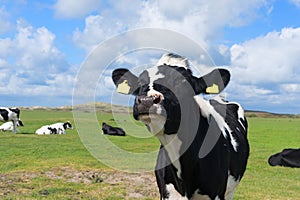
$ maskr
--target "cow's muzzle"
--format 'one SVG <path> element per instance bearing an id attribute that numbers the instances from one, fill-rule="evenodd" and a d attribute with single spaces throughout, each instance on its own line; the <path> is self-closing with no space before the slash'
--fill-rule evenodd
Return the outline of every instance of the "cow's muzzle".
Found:
<path id="1" fill-rule="evenodd" d="M 134 118 L 137 120 L 139 120 L 139 116 L 146 115 L 144 116 L 148 116 L 151 114 L 156 114 L 160 115 L 161 114 L 160 110 L 163 97 L 159 94 L 154 94 L 156 95 L 147 96 L 145 95 L 141 96 L 137 96 L 135 100 L 134 109 Z"/>

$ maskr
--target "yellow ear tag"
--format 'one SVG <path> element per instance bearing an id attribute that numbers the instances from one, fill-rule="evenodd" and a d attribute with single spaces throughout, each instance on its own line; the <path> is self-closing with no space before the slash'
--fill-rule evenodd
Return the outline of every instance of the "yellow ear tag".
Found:
<path id="1" fill-rule="evenodd" d="M 218 94 L 220 92 L 219 89 L 218 85 L 214 84 L 211 86 L 206 88 L 206 93 L 213 94 Z"/>
<path id="2" fill-rule="evenodd" d="M 130 88 L 129 84 L 128 86 L 128 81 L 126 80 L 125 79 L 122 83 L 118 84 L 117 88 L 117 92 L 120 93 L 125 94 L 129 94 Z"/>

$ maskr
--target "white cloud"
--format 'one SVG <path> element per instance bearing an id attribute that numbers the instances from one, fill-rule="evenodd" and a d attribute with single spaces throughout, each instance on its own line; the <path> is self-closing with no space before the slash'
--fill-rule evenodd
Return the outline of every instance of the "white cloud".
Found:
<path id="1" fill-rule="evenodd" d="M 300 8 L 300 0 L 289 0 L 290 2 Z"/>
<path id="2" fill-rule="evenodd" d="M 275 82 L 273 83 L 300 81 L 299 74 L 300 70 L 299 67 L 300 63 L 299 59 L 300 45 L 300 28 L 285 28 L 278 32 L 271 32 L 266 35 L 245 42 L 241 44 L 236 44 L 232 46 L 230 50 L 231 56 L 231 64 L 233 67 L 234 76 L 239 82 L 250 83 L 260 83 Z"/>
<path id="3" fill-rule="evenodd" d="M 282 84 L 280 85 L 280 89 L 285 93 L 300 93 L 300 83 L 297 84 L 295 83 L 291 84 Z"/>
<path id="4" fill-rule="evenodd" d="M 88 16 L 85 20 L 85 28 L 83 32 L 82 32 L 78 29 L 75 30 L 73 34 L 73 41 L 81 48 L 87 51 L 88 52 L 92 49 L 93 49 L 102 41 L 118 33 L 122 30 L 122 27 L 117 23 L 113 23 L 110 21 L 99 15 L 90 15 L 92 16 Z"/>
<path id="5" fill-rule="evenodd" d="M 297 105 L 298 100 L 300 97 L 300 76 L 299 78 L 300 71 L 299 67 L 300 63 L 299 57 L 300 47 L 300 28 L 284 28 L 279 31 L 274 31 L 267 34 L 250 40 L 240 44 L 234 44 L 228 49 L 221 47 L 222 54 L 230 57 L 230 68 L 232 75 L 232 80 L 229 85 L 228 92 L 234 99 L 238 99 L 250 107 L 257 107 L 257 109 L 273 111 L 271 110 L 274 109 L 278 112 L 284 112 L 299 113 L 299 110 L 295 109 L 298 106 L 290 106 L 293 105 Z"/>
<path id="6" fill-rule="evenodd" d="M 180 1 L 165 0 L 159 1 L 136 1 L 133 2 L 126 0 L 111 2 L 109 9 L 105 8 L 100 8 L 101 12 L 97 15 L 88 16 L 85 21 L 85 26 L 84 30 L 77 29 L 73 35 L 73 39 L 76 44 L 82 48 L 90 50 L 101 41 L 127 30 L 139 28 L 163 28 L 178 32 L 194 39 L 205 48 L 210 48 L 211 42 L 215 39 L 222 36 L 222 29 L 226 26 L 239 26 L 244 25 L 257 18 L 257 10 L 268 5 L 265 0 L 241 1 L 237 0 L 217 1 L 200 1 L 196 0 Z M 129 6 L 120 6 L 122 5 L 131 5 Z"/>
<path id="7" fill-rule="evenodd" d="M 21 19 L 17 21 L 17 34 L 12 38 L 8 38 L 0 39 L 0 72 L 3 76 L 0 76 L 1 81 L 0 90 L 1 94 L 44 95 L 48 96 L 50 95 L 62 93 L 71 95 L 70 88 L 72 88 L 73 80 L 71 77 L 74 73 L 67 62 L 65 56 L 54 46 L 55 35 L 46 28 L 44 27 L 35 28 L 33 27 L 25 21 Z"/>
<path id="8" fill-rule="evenodd" d="M 9 13 L 7 12 L 5 7 L 3 6 L 1 6 L 0 9 L 0 34 L 1 34 L 5 33 L 13 28 L 13 26 L 8 19 L 9 19 Z"/>
<path id="9" fill-rule="evenodd" d="M 55 15 L 60 18 L 65 18 L 69 19 L 74 18 L 79 18 L 83 17 L 89 13 L 96 10 L 100 7 L 101 3 L 101 1 L 97 0 L 75 0 L 77 1 L 71 0 L 57 0 L 57 1 L 54 6 Z"/>

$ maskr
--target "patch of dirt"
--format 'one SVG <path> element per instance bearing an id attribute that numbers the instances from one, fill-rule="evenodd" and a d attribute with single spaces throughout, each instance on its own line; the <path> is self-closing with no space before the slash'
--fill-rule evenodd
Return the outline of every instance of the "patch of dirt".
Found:
<path id="1" fill-rule="evenodd" d="M 143 173 L 127 173 L 118 171 L 100 170 L 86 170 L 82 171 L 67 167 L 63 167 L 65 168 L 60 168 L 48 170 L 43 172 L 18 172 L 6 174 L 0 174 L 0 196 L 15 195 L 25 195 L 32 192 L 35 188 L 30 186 L 31 179 L 38 177 L 44 177 L 53 180 L 60 179 L 66 182 L 80 183 L 85 184 L 99 184 L 99 188 L 103 187 L 102 183 L 105 183 L 105 185 L 110 185 L 110 187 L 125 188 L 126 194 L 124 198 L 126 199 L 131 198 L 142 199 L 146 197 L 154 199 L 158 199 L 159 195 L 154 174 L 149 172 Z M 42 196 L 46 196 L 49 194 L 47 190 L 42 190 L 38 192 Z M 25 188 L 24 185 L 28 185 Z M 22 187 L 19 185 L 22 184 Z"/>
<path id="2" fill-rule="evenodd" d="M 26 183 L 30 183 L 32 178 L 36 178 L 36 174 L 32 173 L 18 172 L 19 173 L 7 174 L 0 174 L 0 197 L 3 196 L 5 196 L 9 194 L 21 195 L 24 194 L 30 190 L 34 189 L 33 188 L 29 186 L 27 187 L 20 188 L 16 185 L 19 184 Z"/>

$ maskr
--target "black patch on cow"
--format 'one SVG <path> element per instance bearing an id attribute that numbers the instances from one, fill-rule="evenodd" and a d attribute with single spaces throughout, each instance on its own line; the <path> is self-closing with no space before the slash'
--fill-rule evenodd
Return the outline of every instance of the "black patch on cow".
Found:
<path id="1" fill-rule="evenodd" d="M 58 130 L 56 128 L 48 127 L 49 131 L 50 129 L 50 134 L 58 134 Z"/>
<path id="2" fill-rule="evenodd" d="M 18 124 L 21 126 L 24 126 L 23 122 L 20 120 L 18 120 Z"/>
<path id="3" fill-rule="evenodd" d="M 0 114 L 2 117 L 4 121 L 8 121 L 9 117 L 8 116 L 8 111 L 5 109 L 0 109 Z"/>
<path id="4" fill-rule="evenodd" d="M 63 124 L 63 128 L 66 130 L 68 128 L 72 129 L 72 124 L 69 122 L 67 122 Z"/>

